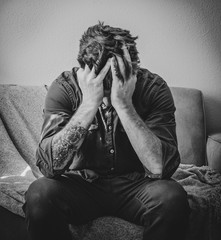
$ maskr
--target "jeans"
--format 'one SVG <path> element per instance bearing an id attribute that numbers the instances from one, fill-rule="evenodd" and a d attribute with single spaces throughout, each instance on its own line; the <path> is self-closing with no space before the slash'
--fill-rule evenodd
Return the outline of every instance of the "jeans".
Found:
<path id="1" fill-rule="evenodd" d="M 26 217 L 26 221 L 30 239 L 65 240 L 71 239 L 71 235 L 68 226 L 69 223 L 77 225 L 83 224 L 89 221 L 102 216 L 115 216 L 121 218 L 139 225 L 144 225 L 143 239 L 150 240 L 167 240 L 184 239 L 188 222 L 189 208 L 186 193 L 180 184 L 172 180 L 152 180 L 140 173 L 135 172 L 119 176 L 112 176 L 100 177 L 91 183 L 84 180 L 78 175 L 69 178 L 62 176 L 56 179 L 51 179 L 43 177 L 33 182 L 30 186 L 26 194 L 26 201 L 23 207 Z"/>

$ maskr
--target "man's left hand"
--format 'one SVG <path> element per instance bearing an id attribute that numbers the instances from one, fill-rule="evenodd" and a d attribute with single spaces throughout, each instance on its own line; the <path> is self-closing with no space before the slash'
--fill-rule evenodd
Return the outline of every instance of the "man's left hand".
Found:
<path id="1" fill-rule="evenodd" d="M 131 58 L 126 46 L 122 47 L 124 53 L 123 57 L 115 55 L 111 60 L 111 68 L 113 80 L 112 84 L 111 93 L 111 101 L 112 105 L 116 110 L 119 109 L 131 108 L 133 106 L 132 101 L 132 96 L 134 92 L 137 79 L 136 72 L 133 71 L 132 67 Z"/>

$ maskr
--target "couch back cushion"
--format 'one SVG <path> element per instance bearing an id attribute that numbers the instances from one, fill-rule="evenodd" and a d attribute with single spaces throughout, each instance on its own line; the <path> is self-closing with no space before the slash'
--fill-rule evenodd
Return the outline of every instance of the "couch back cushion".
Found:
<path id="1" fill-rule="evenodd" d="M 201 90 L 187 88 L 171 87 L 171 91 L 173 96 L 176 108 L 175 114 L 177 126 L 176 131 L 177 129 L 178 146 L 181 157 L 181 163 L 193 163 L 199 166 L 206 164 L 206 140 L 205 119 L 203 97 Z"/>
<path id="2" fill-rule="evenodd" d="M 40 133 L 43 120 L 42 116 L 45 96 L 47 92 L 45 86 L 28 86 L 6 85 L 0 85 L 0 114 L 1 118 L 0 125 L 2 135 L 1 140 L 4 144 L 0 144 L 0 151 L 1 155 L 0 164 L 0 169 L 2 165 L 8 166 L 7 171 L 8 172 L 0 173 L 5 175 L 10 174 L 15 174 L 14 172 L 19 169 L 16 174 L 19 174 L 23 165 L 24 168 L 26 162 L 30 166 L 34 175 L 39 176 L 40 172 L 36 166 L 35 153 L 37 144 L 40 137 Z M 10 165 L 13 165 L 14 171 L 10 170 Z"/>

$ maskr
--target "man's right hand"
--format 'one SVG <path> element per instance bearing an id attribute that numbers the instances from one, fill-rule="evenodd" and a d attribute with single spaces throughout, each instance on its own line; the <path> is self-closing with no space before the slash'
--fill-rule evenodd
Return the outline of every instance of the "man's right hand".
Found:
<path id="1" fill-rule="evenodd" d="M 110 67 L 111 63 L 110 59 L 109 58 L 107 62 L 105 65 L 98 75 L 96 77 L 94 66 L 91 71 L 87 64 L 84 69 L 80 68 L 77 72 L 77 76 L 79 85 L 81 89 L 83 95 L 83 99 L 82 104 L 84 105 L 93 107 L 97 109 L 101 103 L 104 96 L 103 81 Z"/>

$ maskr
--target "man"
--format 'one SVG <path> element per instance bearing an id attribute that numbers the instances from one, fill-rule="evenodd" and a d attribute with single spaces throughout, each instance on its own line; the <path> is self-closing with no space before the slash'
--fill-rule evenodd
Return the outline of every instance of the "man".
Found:
<path id="1" fill-rule="evenodd" d="M 44 176 L 32 183 L 26 195 L 26 202 L 24 208 L 30 239 L 72 239 L 67 224 L 84 224 L 93 219 L 107 215 L 116 216 L 131 222 L 144 226 L 144 239 L 152 240 L 183 239 L 188 220 L 189 208 L 185 192 L 179 184 L 170 178 L 177 168 L 180 161 L 177 145 L 174 114 L 175 108 L 171 93 L 165 81 L 157 75 L 145 69 L 139 67 L 139 60 L 135 40 L 128 31 L 99 23 L 85 31 L 80 42 L 80 49 L 78 57 L 80 68 L 75 68 L 70 72 L 64 72 L 51 84 L 46 98 L 44 112 L 44 120 L 41 138 L 37 151 L 37 164 Z"/>

